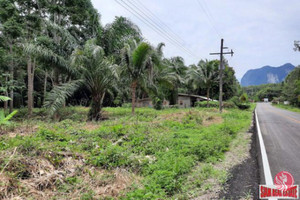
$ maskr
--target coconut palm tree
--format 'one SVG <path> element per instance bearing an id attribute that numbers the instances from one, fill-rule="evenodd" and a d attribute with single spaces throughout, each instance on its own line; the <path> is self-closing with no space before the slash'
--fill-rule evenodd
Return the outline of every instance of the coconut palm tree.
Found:
<path id="1" fill-rule="evenodd" d="M 206 90 L 207 103 L 207 107 L 209 107 L 209 104 L 210 90 L 218 79 L 218 63 L 214 61 L 210 61 L 206 60 L 205 61 L 201 60 L 198 64 L 197 66 L 190 68 L 190 69 L 187 76 L 189 81 L 190 81 L 195 89 L 201 87 Z"/>
<path id="2" fill-rule="evenodd" d="M 109 58 L 105 57 L 103 49 L 95 44 L 95 40 L 88 40 L 83 49 L 78 48 L 72 53 L 71 60 L 71 65 L 74 69 L 77 75 L 78 79 L 69 82 L 56 87 L 49 93 L 46 99 L 45 106 L 51 108 L 51 113 L 53 113 L 64 104 L 66 98 L 70 97 L 74 92 L 80 88 L 87 89 L 91 93 L 91 97 L 92 101 L 90 110 L 88 114 L 88 119 L 91 120 L 96 120 L 96 121 L 101 119 L 101 110 L 103 99 L 105 95 L 108 91 L 114 85 L 114 81 L 118 78 L 117 67 Z"/>
<path id="3" fill-rule="evenodd" d="M 142 82 L 146 79 L 147 79 L 147 75 L 151 76 L 152 71 L 151 68 L 153 67 L 152 62 L 153 49 L 150 44 L 146 43 L 147 42 L 142 42 L 138 44 L 137 44 L 134 40 L 127 44 L 126 44 L 122 51 L 122 61 L 124 65 L 125 66 L 123 71 L 127 76 L 128 74 L 130 81 L 131 79 L 131 87 L 132 109 L 132 114 L 134 114 L 135 110 L 136 91 L 137 87 L 141 85 Z"/>

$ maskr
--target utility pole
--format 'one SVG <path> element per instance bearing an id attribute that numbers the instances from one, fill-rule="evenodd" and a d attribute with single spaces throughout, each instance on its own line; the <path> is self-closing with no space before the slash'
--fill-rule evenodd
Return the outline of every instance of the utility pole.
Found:
<path id="1" fill-rule="evenodd" d="M 220 55 L 220 60 L 219 83 L 219 109 L 220 113 L 222 113 L 223 103 L 223 55 L 226 54 L 231 54 L 232 57 L 234 53 L 232 50 L 229 52 L 225 52 L 224 54 L 223 50 L 226 49 L 228 49 L 228 47 L 224 47 L 223 45 L 224 43 L 224 39 L 221 39 L 221 42 L 220 53 L 210 53 L 210 55 Z"/>

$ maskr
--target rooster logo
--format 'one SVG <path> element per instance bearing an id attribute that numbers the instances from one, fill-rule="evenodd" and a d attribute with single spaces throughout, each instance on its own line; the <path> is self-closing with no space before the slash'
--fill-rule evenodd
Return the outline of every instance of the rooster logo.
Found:
<path id="1" fill-rule="evenodd" d="M 283 171 L 279 172 L 275 177 L 275 181 L 274 179 L 275 184 L 279 190 L 286 190 L 292 186 L 293 186 L 294 182 L 294 178 L 293 177 L 290 173 L 285 171 Z"/>

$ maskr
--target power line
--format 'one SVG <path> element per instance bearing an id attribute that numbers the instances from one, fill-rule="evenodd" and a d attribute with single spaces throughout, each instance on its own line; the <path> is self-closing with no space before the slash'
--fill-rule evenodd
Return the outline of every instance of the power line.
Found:
<path id="1" fill-rule="evenodd" d="M 180 48 L 184 51 L 191 56 L 196 58 L 198 56 L 196 56 L 191 52 L 185 48 L 182 44 L 178 43 L 179 42 L 175 40 L 164 32 L 154 24 L 148 19 L 144 16 L 138 12 L 131 6 L 127 4 L 127 3 L 122 0 L 118 1 L 119 0 L 115 0 L 116 2 L 132 14 L 144 23 L 150 28 L 163 37 L 167 40 L 172 44 Z"/>
<path id="2" fill-rule="evenodd" d="M 149 9 L 139 0 L 132 0 L 141 6 L 143 10 L 151 14 L 149 15 L 151 16 L 157 20 L 161 26 L 166 28 L 167 30 L 171 32 L 173 36 L 174 36 L 178 39 L 181 40 L 181 41 L 184 45 L 185 41 L 176 33 L 166 24 L 161 20 L 160 19 L 160 18 Z"/>
<path id="3" fill-rule="evenodd" d="M 138 13 L 133 7 L 132 7 L 125 2 L 126 1 L 120 0 L 128 7 L 125 9 L 129 8 L 130 9 L 132 14 L 133 14 L 145 23 L 149 25 L 153 30 L 159 34 L 162 34 L 162 36 L 174 45 L 177 46 L 183 50 L 190 55 L 194 57 L 196 57 L 193 53 L 184 47 L 181 43 L 176 40 L 175 40 L 170 36 L 166 33 L 164 32 L 152 22 L 147 18 L 148 17 L 143 16 L 143 12 L 140 11 L 140 9 Z M 121 3 L 120 1 L 119 3 Z"/>
<path id="4" fill-rule="evenodd" d="M 214 22 L 216 22 L 214 17 L 210 11 L 209 5 L 206 3 L 206 0 L 202 0 L 203 2 L 204 7 L 206 8 L 207 12 L 211 19 L 214 25 L 216 25 L 216 23 Z M 217 28 L 216 26 L 215 26 L 218 32 L 219 33 L 220 33 Z"/>
<path id="5" fill-rule="evenodd" d="M 216 33 L 221 39 L 221 35 L 220 33 L 215 26 L 213 20 L 212 16 L 207 13 L 210 11 L 206 11 L 205 7 L 203 6 L 200 0 L 196 0 L 198 4 L 202 10 L 203 12 L 206 16 L 209 22 Z"/>
<path id="6" fill-rule="evenodd" d="M 162 31 L 167 35 L 173 40 L 175 41 L 182 46 L 183 46 L 181 42 L 182 41 L 180 41 L 170 34 L 159 24 L 151 18 L 147 12 L 143 12 L 140 8 L 141 7 L 136 6 L 135 4 L 128 0 L 128 4 L 129 2 L 134 8 L 135 6 L 135 11 L 137 10 L 140 14 L 145 15 L 146 15 L 145 17 L 147 21 L 151 21 L 149 22 L 151 23 L 157 28 Z M 124 0 L 120 0 L 122 1 Z"/>

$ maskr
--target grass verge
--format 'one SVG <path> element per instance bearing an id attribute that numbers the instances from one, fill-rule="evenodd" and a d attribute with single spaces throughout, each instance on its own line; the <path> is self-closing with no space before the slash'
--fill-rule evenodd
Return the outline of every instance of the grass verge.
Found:
<path id="1" fill-rule="evenodd" d="M 300 108 L 295 107 L 290 105 L 276 104 L 272 104 L 273 106 L 283 109 L 288 110 L 293 112 L 297 112 L 300 113 Z"/>

